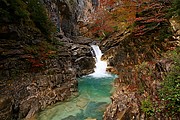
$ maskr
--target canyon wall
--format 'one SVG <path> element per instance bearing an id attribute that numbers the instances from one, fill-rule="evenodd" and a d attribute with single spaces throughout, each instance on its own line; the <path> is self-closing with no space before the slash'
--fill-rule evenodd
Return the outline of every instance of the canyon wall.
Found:
<path id="1" fill-rule="evenodd" d="M 44 0 L 44 2 L 47 8 L 49 15 L 51 19 L 57 27 L 58 31 L 62 33 L 63 34 L 68 37 L 72 36 L 76 36 L 79 35 L 79 25 L 77 25 L 81 22 L 85 22 L 88 21 L 88 18 L 92 12 L 94 12 L 95 9 L 98 5 L 98 0 Z"/>
<path id="2" fill-rule="evenodd" d="M 63 101 L 74 95 L 77 95 L 77 77 L 88 74 L 93 72 L 94 59 L 91 53 L 91 48 L 89 44 L 94 40 L 78 36 L 78 30 L 77 21 L 81 19 L 85 19 L 87 6 L 91 6 L 87 9 L 92 9 L 91 1 L 58 0 L 43 0 L 43 4 L 46 8 L 46 12 L 54 24 L 57 32 L 53 33 L 50 37 L 44 34 L 37 26 L 41 23 L 37 24 L 27 17 L 24 21 L 23 17 L 27 15 L 31 15 L 31 13 L 24 13 L 24 10 L 21 11 L 21 7 L 26 10 L 26 4 L 20 2 L 20 9 L 16 8 L 16 3 L 12 4 L 1 0 L 1 4 L 5 6 L 1 9 L 8 12 L 2 13 L 0 28 L 0 92 L 0 120 L 7 120 L 29 118 L 39 111 L 59 101 Z M 20 13 L 13 12 L 7 13 L 14 9 Z M 16 16 L 18 16 L 16 20 Z"/>
<path id="3" fill-rule="evenodd" d="M 159 95 L 159 91 L 162 87 L 162 82 L 165 78 L 173 64 L 174 57 L 167 55 L 169 51 L 174 50 L 178 46 L 180 46 L 179 41 L 179 32 L 178 24 L 179 18 L 174 17 L 169 20 L 165 18 L 162 22 L 157 20 L 164 18 L 166 8 L 167 4 L 159 2 L 152 3 L 162 7 L 162 9 L 155 7 L 144 10 L 140 16 L 142 18 L 146 18 L 140 20 L 136 22 L 136 25 L 145 26 L 145 28 L 142 28 L 141 31 L 143 35 L 137 34 L 140 31 L 132 31 L 129 29 L 120 32 L 116 32 L 107 39 L 101 40 L 101 49 L 103 50 L 104 54 L 102 59 L 109 61 L 109 65 L 114 67 L 114 70 L 109 70 L 118 74 L 119 78 L 116 79 L 114 84 L 116 88 L 116 92 L 111 96 L 112 103 L 108 107 L 104 115 L 104 120 L 118 120 L 116 119 L 124 120 L 135 119 L 133 120 L 156 119 L 171 119 L 166 116 L 167 111 L 172 111 L 170 110 L 166 110 L 165 104 L 164 104 Z M 162 14 L 163 15 L 154 19 L 155 21 L 146 22 L 144 21 L 152 18 L 155 11 L 157 11 Z M 178 120 L 178 112 L 174 117 Z"/>

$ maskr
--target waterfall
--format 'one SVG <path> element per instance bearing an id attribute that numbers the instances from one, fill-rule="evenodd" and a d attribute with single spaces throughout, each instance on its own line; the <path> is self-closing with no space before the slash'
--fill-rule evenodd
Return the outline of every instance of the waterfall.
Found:
<path id="1" fill-rule="evenodd" d="M 96 66 L 94 70 L 95 72 L 87 76 L 84 76 L 78 79 L 78 89 L 79 93 L 78 96 L 73 99 L 66 101 L 49 108 L 44 111 L 41 112 L 35 120 L 88 120 L 88 118 L 96 119 L 99 120 L 103 120 L 103 115 L 107 105 L 112 102 L 111 101 L 110 97 L 113 90 L 113 86 L 112 85 L 113 81 L 116 77 L 116 75 L 106 73 L 107 62 L 105 61 L 101 61 L 101 56 L 103 55 L 101 51 L 98 46 L 94 45 L 92 45 L 93 52 L 96 63 Z"/>
<path id="2" fill-rule="evenodd" d="M 96 64 L 95 65 L 96 67 L 94 69 L 94 73 L 90 74 L 90 76 L 97 78 L 106 77 L 111 77 L 111 75 L 106 72 L 107 64 L 107 62 L 106 61 L 102 61 L 101 58 L 103 54 L 102 53 L 99 47 L 100 46 L 95 45 L 91 45 L 92 48 L 95 54 L 95 58 Z"/>

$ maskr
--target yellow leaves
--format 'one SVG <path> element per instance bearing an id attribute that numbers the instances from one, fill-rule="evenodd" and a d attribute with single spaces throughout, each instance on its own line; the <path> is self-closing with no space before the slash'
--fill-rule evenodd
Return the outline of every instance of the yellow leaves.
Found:
<path id="1" fill-rule="evenodd" d="M 150 0 L 139 0 L 135 1 L 129 0 L 100 0 L 100 5 L 96 12 L 90 16 L 90 26 L 94 26 L 90 28 L 89 27 L 89 32 L 90 32 L 95 35 L 97 35 L 101 37 L 102 33 L 108 32 L 109 33 L 119 30 L 120 28 L 121 30 L 130 26 L 136 19 L 136 13 L 142 8 L 141 5 L 143 3 L 148 1 Z"/>
<path id="2" fill-rule="evenodd" d="M 134 20 L 136 16 L 136 8 L 137 10 L 136 5 L 134 2 L 129 1 L 125 0 L 127 1 L 124 1 L 111 12 L 113 15 L 113 19 L 118 22 L 126 22 L 128 26 L 130 24 L 134 21 Z"/>

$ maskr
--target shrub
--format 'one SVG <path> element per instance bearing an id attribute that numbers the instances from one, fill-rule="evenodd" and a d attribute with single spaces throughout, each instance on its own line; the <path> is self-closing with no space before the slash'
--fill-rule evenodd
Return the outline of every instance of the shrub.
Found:
<path id="1" fill-rule="evenodd" d="M 180 16 L 180 0 L 174 0 L 172 6 L 172 12 L 173 10 L 175 14 Z"/>
<path id="2" fill-rule="evenodd" d="M 170 8 L 168 13 L 166 15 L 167 18 L 170 18 L 175 15 L 176 16 L 180 16 L 180 0 L 173 0 L 171 6 L 171 8 Z"/>
<path id="3" fill-rule="evenodd" d="M 3 19 L 5 20 L 6 19 L 10 22 L 19 22 L 19 20 L 28 19 L 29 13 L 27 10 L 27 5 L 21 0 L 3 0 L 1 1 L 0 2 L 1 6 L 0 11 L 1 22 L 4 22 Z"/>
<path id="4" fill-rule="evenodd" d="M 49 19 L 48 17 L 44 6 L 40 0 L 1 0 L 0 3 L 1 7 L 0 8 L 0 24 L 2 24 L 7 21 L 13 23 L 26 23 L 26 21 L 30 21 L 29 20 L 34 22 L 36 26 L 44 35 L 48 36 L 53 32 L 55 32 L 55 28 L 52 23 Z"/>
<path id="5" fill-rule="evenodd" d="M 151 101 L 150 98 L 148 98 L 144 100 L 141 102 L 142 106 L 141 104 L 141 109 L 146 115 L 147 116 L 153 116 L 154 114 L 154 109 Z"/>
<path id="6" fill-rule="evenodd" d="M 30 18 L 33 20 L 36 25 L 41 31 L 43 33 L 46 35 L 50 35 L 51 32 L 55 32 L 53 31 L 55 30 L 52 23 L 49 19 L 46 12 L 45 8 L 41 2 L 39 1 L 41 0 L 28 0 L 27 4 L 28 6 L 28 10 L 30 13 Z"/>
<path id="7" fill-rule="evenodd" d="M 165 108 L 167 112 L 168 110 L 167 115 L 172 117 L 178 115 L 179 112 L 180 114 L 180 59 L 179 61 L 180 57 L 180 48 L 176 48 L 178 49 L 172 52 L 172 57 L 174 61 L 174 63 L 172 67 L 170 72 L 167 75 L 163 83 L 162 82 L 163 87 L 160 91 L 160 95 L 162 100 L 165 101 Z"/>

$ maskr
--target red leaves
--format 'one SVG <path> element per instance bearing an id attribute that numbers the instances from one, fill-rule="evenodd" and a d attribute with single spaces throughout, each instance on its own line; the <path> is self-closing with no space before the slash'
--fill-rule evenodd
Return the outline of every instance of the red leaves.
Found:
<path id="1" fill-rule="evenodd" d="M 134 28 L 135 34 L 135 36 L 140 36 L 145 34 L 145 33 L 143 29 L 147 26 L 143 25 L 141 26 L 136 26 L 138 27 Z"/>
<path id="2" fill-rule="evenodd" d="M 100 6 L 104 6 L 105 7 L 110 6 L 108 7 L 112 6 L 111 7 L 118 1 L 116 0 L 100 0 Z"/>
<path id="3" fill-rule="evenodd" d="M 139 26 L 134 29 L 136 30 L 140 30 L 145 28 L 147 26 L 143 25 L 141 26 Z"/>
<path id="4" fill-rule="evenodd" d="M 136 26 L 133 31 L 134 35 L 136 36 L 140 36 L 144 35 L 144 34 L 149 32 L 149 31 L 157 29 L 157 28 L 160 24 L 160 23 L 168 21 L 165 18 L 165 13 L 161 10 L 164 8 L 163 4 L 161 4 L 158 2 L 152 1 L 154 2 L 150 2 L 146 4 L 144 4 L 141 10 L 138 14 L 140 14 L 137 16 L 141 16 L 135 19 Z"/>
<path id="5" fill-rule="evenodd" d="M 134 21 L 139 21 L 143 20 L 143 17 L 139 17 L 134 19 L 136 20 Z"/>
<path id="6" fill-rule="evenodd" d="M 100 5 L 95 13 L 90 16 L 89 23 L 90 23 L 89 32 L 90 33 L 94 35 L 98 35 L 100 37 L 105 36 L 102 34 L 107 33 L 111 33 L 115 31 L 112 27 L 116 26 L 122 30 L 127 27 L 133 24 L 135 21 L 138 25 L 134 28 L 133 33 L 135 33 L 135 36 L 139 36 L 143 35 L 149 31 L 156 28 L 156 24 L 157 25 L 162 22 L 166 21 L 166 19 L 164 19 L 164 14 L 161 10 L 165 7 L 163 6 L 157 2 L 150 2 L 150 0 L 140 0 L 136 1 L 128 0 L 120 0 L 122 1 L 116 0 L 100 0 Z M 138 13 L 139 12 L 142 14 L 137 15 Z M 136 17 L 136 16 L 142 16 L 137 18 Z M 141 17 L 143 16 L 147 16 L 145 17 Z"/>
<path id="7" fill-rule="evenodd" d="M 90 33 L 98 35 L 100 37 L 105 37 L 105 35 L 103 34 L 110 33 L 111 33 L 118 30 L 120 28 L 125 29 L 124 28 L 128 27 L 127 26 L 133 23 L 135 18 L 135 10 L 136 8 L 134 4 L 135 3 L 130 0 L 126 1 L 123 1 L 124 6 L 122 6 L 121 2 L 117 0 L 100 0 L 100 6 L 95 13 L 90 16 L 90 23 L 89 21 L 91 28 L 90 26 L 89 31 Z M 117 29 L 113 28 L 116 26 Z M 123 26 L 123 28 L 122 28 L 122 24 Z"/>
<path id="8" fill-rule="evenodd" d="M 152 19 L 152 17 L 148 18 L 145 19 L 141 17 L 142 18 L 139 18 L 135 19 L 139 22 L 141 22 L 139 23 L 144 25 L 139 26 L 139 25 L 135 27 L 133 31 L 135 34 L 135 36 L 139 36 L 143 35 L 147 32 L 156 28 L 159 24 L 159 23 L 164 22 L 167 20 L 163 18 L 158 18 L 160 19 L 156 18 L 153 17 Z M 155 23 L 157 24 L 154 24 Z"/>
<path id="9" fill-rule="evenodd" d="M 157 23 L 162 22 L 167 20 L 163 18 L 158 19 L 156 18 L 149 18 L 151 19 L 147 19 L 147 20 L 142 22 L 142 23 L 146 23 L 157 22 Z"/>
<path id="10" fill-rule="evenodd" d="M 153 17 L 147 18 L 146 19 L 141 17 L 136 19 L 138 23 L 139 21 L 139 23 L 144 25 L 139 26 L 139 25 L 135 27 L 133 32 L 135 33 L 135 36 L 139 36 L 143 35 L 147 32 L 151 30 L 156 28 L 159 24 L 160 23 L 166 21 L 166 19 L 162 18 L 157 19 L 159 18 L 153 18 L 155 17 L 151 18 Z M 150 26 L 151 23 L 153 25 Z M 149 27 L 146 26 L 148 26 L 149 24 Z"/>
<path id="11" fill-rule="evenodd" d="M 31 58 L 28 59 L 28 60 L 31 64 L 32 67 L 41 67 L 45 65 L 41 63 L 39 59 Z"/>
<path id="12" fill-rule="evenodd" d="M 36 58 L 32 57 L 26 59 L 32 64 L 30 65 L 34 68 L 43 67 L 44 66 L 43 61 L 47 59 L 49 55 L 55 54 L 57 52 L 55 51 L 50 50 L 46 53 L 42 52 L 40 53 L 40 57 Z"/>

